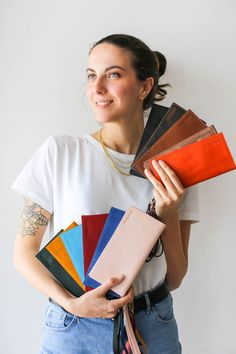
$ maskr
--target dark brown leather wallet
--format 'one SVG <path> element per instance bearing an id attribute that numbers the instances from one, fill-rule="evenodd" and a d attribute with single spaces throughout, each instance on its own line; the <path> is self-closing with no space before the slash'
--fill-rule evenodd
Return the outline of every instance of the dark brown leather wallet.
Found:
<path id="1" fill-rule="evenodd" d="M 174 124 L 186 111 L 186 110 L 177 104 L 173 102 L 171 106 L 164 116 L 160 122 L 160 123 L 154 131 L 140 153 L 137 157 L 138 160 L 156 141 Z M 136 162 L 134 158 L 133 164 L 132 162 L 130 173 L 134 175 L 133 171 L 135 171 L 140 174 L 139 175 L 140 177 L 144 177 L 142 171 L 142 169 L 137 169 L 136 166 Z"/>
<path id="2" fill-rule="evenodd" d="M 146 124 L 144 130 L 142 137 L 137 150 L 133 161 L 137 160 L 142 153 L 142 151 L 151 136 L 167 112 L 169 108 L 157 104 L 153 104 Z M 131 168 L 130 173 L 133 175 L 137 176 L 142 177 L 138 172 Z"/>

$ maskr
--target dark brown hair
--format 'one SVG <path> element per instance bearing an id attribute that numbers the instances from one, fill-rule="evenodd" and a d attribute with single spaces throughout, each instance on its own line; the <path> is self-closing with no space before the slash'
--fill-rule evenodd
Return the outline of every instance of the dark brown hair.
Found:
<path id="1" fill-rule="evenodd" d="M 154 81 L 154 84 L 148 96 L 144 100 L 143 104 L 143 108 L 146 109 L 152 106 L 152 104 L 163 99 L 167 92 L 165 88 L 169 84 L 159 85 L 159 78 L 164 74 L 166 69 L 167 63 L 165 56 L 161 53 L 157 51 L 152 51 L 144 42 L 137 38 L 130 35 L 124 34 L 113 34 L 103 38 L 97 42 L 92 45 L 89 52 L 90 54 L 94 47 L 100 44 L 105 43 L 109 43 L 117 46 L 130 52 L 131 54 L 131 64 L 135 71 L 138 79 L 141 81 L 145 81 L 149 77 L 153 77 Z"/>

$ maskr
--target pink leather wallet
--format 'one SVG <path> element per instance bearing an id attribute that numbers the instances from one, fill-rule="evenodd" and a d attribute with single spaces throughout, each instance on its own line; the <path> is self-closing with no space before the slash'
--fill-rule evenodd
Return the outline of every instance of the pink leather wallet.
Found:
<path id="1" fill-rule="evenodd" d="M 111 289 L 113 291 L 123 297 L 132 284 L 138 273 L 143 265 L 151 250 L 165 228 L 165 224 L 157 220 L 138 209 L 130 205 L 120 222 L 113 235 L 90 272 L 89 276 L 100 283 L 103 283 L 113 276 L 117 276 L 122 274 L 126 276 L 122 282 Z"/>

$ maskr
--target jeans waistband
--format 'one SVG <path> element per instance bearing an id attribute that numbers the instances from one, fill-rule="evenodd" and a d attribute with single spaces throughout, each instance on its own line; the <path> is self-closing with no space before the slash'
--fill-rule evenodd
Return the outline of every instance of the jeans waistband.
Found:
<path id="1" fill-rule="evenodd" d="M 163 300 L 169 295 L 169 292 L 166 281 L 159 286 L 137 297 L 133 299 L 134 312 L 138 312 L 146 309 L 157 303 L 162 301 Z"/>

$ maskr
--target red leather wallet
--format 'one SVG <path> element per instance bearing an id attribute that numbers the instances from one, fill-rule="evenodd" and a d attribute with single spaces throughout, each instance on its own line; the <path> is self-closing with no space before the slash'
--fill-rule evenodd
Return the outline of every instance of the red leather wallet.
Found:
<path id="1" fill-rule="evenodd" d="M 108 214 L 96 214 L 92 215 L 82 215 L 82 230 L 83 240 L 84 262 L 84 270 L 85 274 L 86 274 L 91 261 L 99 239 L 107 218 Z M 86 291 L 90 290 L 93 288 L 86 286 Z"/>
<path id="2" fill-rule="evenodd" d="M 162 160 L 168 164 L 177 174 L 184 186 L 187 187 L 217 176 L 232 170 L 236 169 L 236 166 L 226 141 L 224 137 L 223 133 L 218 133 L 211 136 L 168 153 L 155 158 L 155 161 Z M 152 158 L 149 161 L 153 173 L 160 182 L 161 179 L 152 163 Z"/>

